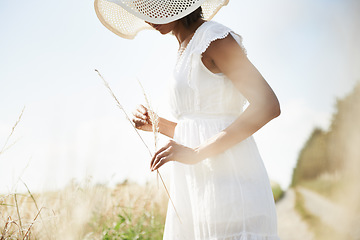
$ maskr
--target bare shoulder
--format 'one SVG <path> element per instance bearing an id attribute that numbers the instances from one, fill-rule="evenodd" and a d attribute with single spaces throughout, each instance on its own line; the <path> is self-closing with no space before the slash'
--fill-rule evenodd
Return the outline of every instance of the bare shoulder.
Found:
<path id="1" fill-rule="evenodd" d="M 224 38 L 213 41 L 202 55 L 204 64 L 206 65 L 205 62 L 209 62 L 212 64 L 212 68 L 217 70 L 217 72 L 221 72 L 227 75 L 240 67 L 245 67 L 245 66 L 249 67 L 251 65 L 244 50 L 240 44 L 236 41 L 230 33 Z"/>
<path id="2" fill-rule="evenodd" d="M 232 36 L 230 33 L 224 38 L 215 40 L 211 42 L 211 43 L 204 53 L 202 54 L 204 58 L 206 58 L 210 59 L 215 62 L 226 60 L 237 59 L 238 61 L 241 60 L 248 60 L 246 54 L 244 50 Z"/>
<path id="3" fill-rule="evenodd" d="M 221 54 L 221 52 L 235 52 L 240 54 L 241 53 L 246 56 L 246 54 L 244 50 L 233 37 L 230 33 L 226 36 L 227 37 L 221 39 L 217 39 L 211 42 L 208 48 L 206 49 L 205 53 L 212 54 L 210 55 L 217 54 Z"/>

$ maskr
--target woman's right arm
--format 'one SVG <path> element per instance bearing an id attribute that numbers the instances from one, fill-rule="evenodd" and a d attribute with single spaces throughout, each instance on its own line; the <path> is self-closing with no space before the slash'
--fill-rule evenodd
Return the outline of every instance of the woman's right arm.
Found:
<path id="1" fill-rule="evenodd" d="M 149 112 L 147 108 L 142 105 L 139 105 L 137 109 L 133 112 L 133 116 L 134 116 L 132 120 L 134 123 L 136 128 L 141 130 L 148 131 L 152 131 L 152 123 L 151 121 Z M 160 133 L 171 138 L 173 138 L 174 134 L 175 126 L 176 128 L 177 123 L 168 120 L 163 118 L 159 117 L 159 125 L 158 123 Z"/>

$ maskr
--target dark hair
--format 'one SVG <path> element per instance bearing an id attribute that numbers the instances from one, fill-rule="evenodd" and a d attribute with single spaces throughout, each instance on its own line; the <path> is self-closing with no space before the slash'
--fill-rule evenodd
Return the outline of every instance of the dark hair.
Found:
<path id="1" fill-rule="evenodd" d="M 180 20 L 185 27 L 188 28 L 194 23 L 200 19 L 204 18 L 203 17 L 203 14 L 201 6 L 200 7 L 196 9 L 196 10 L 184 17 L 180 19 Z"/>

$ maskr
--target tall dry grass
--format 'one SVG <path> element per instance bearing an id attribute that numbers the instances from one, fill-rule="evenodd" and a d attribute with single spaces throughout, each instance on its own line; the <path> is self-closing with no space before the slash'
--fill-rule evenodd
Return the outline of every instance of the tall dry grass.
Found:
<path id="1" fill-rule="evenodd" d="M 330 131 L 327 137 L 330 141 L 326 142 L 327 159 L 333 159 L 335 169 L 331 172 L 324 172 L 316 178 L 301 183 L 301 185 L 306 187 L 323 195 L 333 202 L 337 209 L 330 209 L 324 217 L 336 219 L 336 225 L 327 223 L 318 219 L 317 224 L 320 229 L 331 229 L 319 231 L 317 235 L 317 239 L 332 240 L 339 239 L 356 240 L 360 239 L 360 189 L 359 184 L 360 180 L 360 176 L 359 172 L 360 168 L 360 112 L 358 107 L 360 103 L 360 83 L 358 83 L 350 94 L 338 102 L 336 115 L 334 115 Z M 315 161 L 315 157 L 307 160 Z"/>
<path id="2" fill-rule="evenodd" d="M 157 190 L 155 184 L 149 184 L 142 186 L 135 184 L 119 184 L 114 189 L 101 185 L 95 185 L 88 182 L 81 184 L 73 182 L 65 188 L 59 191 L 40 193 L 16 193 L 0 196 L 0 239 L 65 239 L 69 240 L 76 239 L 133 239 L 129 236 L 137 235 L 137 239 L 161 239 L 167 206 L 167 200 L 165 192 Z"/>
<path id="3" fill-rule="evenodd" d="M 338 219 L 338 226 L 342 228 L 350 236 L 346 239 L 352 240 L 352 239 L 356 240 L 360 239 L 360 189 L 359 185 L 360 181 L 360 176 L 359 172 L 360 168 L 360 122 L 359 124 L 360 116 L 360 112 L 358 107 L 360 103 L 360 83 L 358 83 L 352 93 L 344 101 L 347 112 L 342 117 L 337 126 L 341 130 L 337 140 L 343 144 L 342 152 L 338 154 L 342 160 L 343 165 L 343 169 L 340 173 L 338 184 L 334 189 L 331 198 L 336 202 L 342 206 L 347 214 L 343 217 Z M 337 145 L 335 143 L 332 147 L 336 150 Z M 328 237 L 322 239 L 334 239 L 329 237 Z"/>
<path id="4" fill-rule="evenodd" d="M 126 118 L 141 140 L 143 144 L 147 149 L 149 153 L 150 157 L 153 157 L 153 154 L 148 146 L 142 137 L 139 133 L 137 129 L 134 125 L 126 111 L 112 90 L 109 84 L 97 69 L 95 69 L 95 71 L 101 79 L 111 95 L 117 104 L 118 108 L 123 112 Z M 139 80 L 139 83 L 143 91 L 144 96 L 148 106 L 150 110 L 150 119 L 152 123 L 152 128 L 154 136 L 155 151 L 157 148 L 158 137 L 159 129 L 159 120 L 158 116 L 153 110 L 151 107 L 150 103 L 144 90 Z M 180 218 L 176 208 L 170 194 L 166 185 L 158 169 L 157 171 L 157 175 L 160 179 L 163 186 L 167 194 L 168 198 L 171 203 L 178 218 L 181 223 L 181 218 Z"/>
<path id="5" fill-rule="evenodd" d="M 341 188 L 337 188 L 334 192 L 334 199 L 342 205 L 346 210 L 347 208 L 348 215 L 346 219 L 339 219 L 339 225 L 341 225 L 345 228 L 352 238 L 357 240 L 360 239 L 360 185 L 359 187 L 360 180 L 360 176 L 359 172 L 360 168 L 360 128 L 358 122 L 353 122 L 352 119 L 348 119 L 348 120 L 344 127 L 348 128 L 349 132 L 354 131 L 343 140 L 346 142 L 347 148 L 345 152 L 343 152 L 343 157 L 348 161 L 345 161 L 345 165 Z M 357 116 L 352 116 L 356 119 L 360 119 L 360 112 L 356 112 Z"/>
<path id="6" fill-rule="evenodd" d="M 118 185 L 114 188 L 94 184 L 90 180 L 80 184 L 73 181 L 66 188 L 57 191 L 40 193 L 32 193 L 26 184 L 19 178 L 18 184 L 23 184 L 26 188 L 27 192 L 16 192 L 16 185 L 9 194 L 0 194 L 0 240 L 20 240 L 44 239 L 49 240 L 64 239 L 68 240 L 79 239 L 161 239 L 167 206 L 166 193 L 156 188 L 155 184 L 147 184 L 143 186 L 127 183 Z M 8 143 L 21 119 L 23 110 L 0 151 L 0 155 L 13 145 Z"/>

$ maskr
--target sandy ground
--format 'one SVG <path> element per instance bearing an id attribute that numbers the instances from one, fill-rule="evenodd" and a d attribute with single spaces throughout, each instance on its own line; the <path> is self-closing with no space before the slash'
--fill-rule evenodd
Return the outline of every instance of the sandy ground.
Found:
<path id="1" fill-rule="evenodd" d="M 301 218 L 294 208 L 295 202 L 295 193 L 293 189 L 288 189 L 285 195 L 276 205 L 277 212 L 278 218 L 278 230 L 279 236 L 281 240 L 315 240 L 313 233 L 309 229 L 307 225 Z"/>

